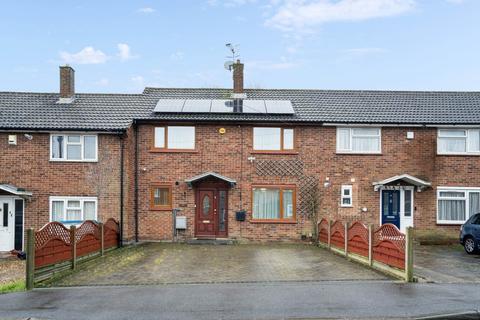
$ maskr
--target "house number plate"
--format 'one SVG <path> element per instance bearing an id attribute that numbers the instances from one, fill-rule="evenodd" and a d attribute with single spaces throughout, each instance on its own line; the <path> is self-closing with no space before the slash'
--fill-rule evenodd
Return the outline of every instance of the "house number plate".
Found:
<path id="1" fill-rule="evenodd" d="M 210 223 L 210 220 L 204 220 L 201 222 L 206 223 Z"/>

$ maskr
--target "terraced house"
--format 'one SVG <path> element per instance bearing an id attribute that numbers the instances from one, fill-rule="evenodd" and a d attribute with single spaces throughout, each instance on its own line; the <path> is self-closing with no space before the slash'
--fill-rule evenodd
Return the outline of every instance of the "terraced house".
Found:
<path id="1" fill-rule="evenodd" d="M 375 224 L 392 223 L 402 230 L 413 225 L 419 233 L 457 234 L 459 225 L 480 208 L 480 92 L 424 92 L 243 89 L 243 65 L 238 61 L 233 67 L 233 89 L 146 88 L 142 94 L 75 94 L 73 69 L 68 66 L 60 67 L 60 93 L 0 92 L 0 251 L 22 249 L 25 228 L 38 228 L 50 221 L 75 224 L 87 219 L 103 221 L 110 217 L 120 220 L 123 240 L 162 240 L 204 238 L 222 238 L 258 241 L 296 241 L 314 234 L 314 222 L 323 217 L 357 220 Z"/>

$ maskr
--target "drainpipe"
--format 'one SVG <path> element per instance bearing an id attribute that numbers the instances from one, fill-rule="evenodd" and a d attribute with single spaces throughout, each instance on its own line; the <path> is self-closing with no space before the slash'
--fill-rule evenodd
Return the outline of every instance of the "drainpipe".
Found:
<path id="1" fill-rule="evenodd" d="M 135 242 L 138 242 L 139 239 L 138 234 L 138 220 L 139 222 L 138 215 L 138 182 L 138 153 L 139 149 L 138 140 L 138 126 L 136 122 L 136 121 L 133 122 L 135 134 L 135 154 L 134 165 L 135 169 L 134 178 L 134 205 L 135 217 Z"/>
<path id="2" fill-rule="evenodd" d="M 123 245 L 124 223 L 124 135 L 121 135 L 120 138 L 120 247 L 124 246 Z"/>

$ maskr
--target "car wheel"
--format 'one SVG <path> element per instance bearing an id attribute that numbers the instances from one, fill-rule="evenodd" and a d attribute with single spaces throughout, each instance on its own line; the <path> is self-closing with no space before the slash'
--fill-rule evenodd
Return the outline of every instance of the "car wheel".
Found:
<path id="1" fill-rule="evenodd" d="M 464 240 L 464 247 L 465 251 L 469 254 L 471 254 L 475 253 L 476 249 L 475 246 L 475 242 L 473 238 L 469 237 Z"/>

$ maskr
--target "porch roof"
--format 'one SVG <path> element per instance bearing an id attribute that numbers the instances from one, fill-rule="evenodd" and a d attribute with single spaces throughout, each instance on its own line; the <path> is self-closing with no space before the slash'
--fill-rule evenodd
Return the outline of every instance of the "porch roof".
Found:
<path id="1" fill-rule="evenodd" d="M 226 182 L 227 183 L 232 187 L 236 185 L 236 180 L 227 177 L 222 175 L 215 172 L 209 171 L 185 180 L 186 183 L 190 186 L 191 186 L 196 182 L 212 177 Z"/>
<path id="2" fill-rule="evenodd" d="M 25 196 L 32 196 L 32 192 L 30 192 L 22 188 L 17 187 L 10 184 L 1 184 L 0 182 L 0 190 L 12 195 Z"/>
<path id="3" fill-rule="evenodd" d="M 398 175 L 385 179 L 381 181 L 373 182 L 375 192 L 376 191 L 378 191 L 380 187 L 389 184 L 402 181 L 406 183 L 417 187 L 420 191 L 431 186 L 431 182 L 428 182 L 419 178 L 412 176 L 408 174 L 401 174 L 403 175 Z"/>

